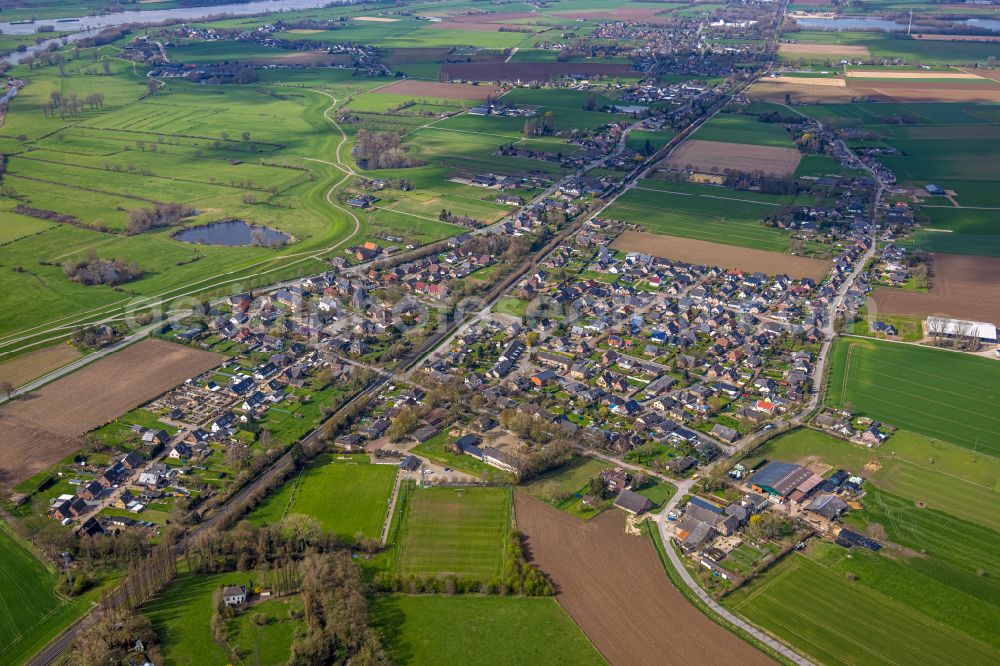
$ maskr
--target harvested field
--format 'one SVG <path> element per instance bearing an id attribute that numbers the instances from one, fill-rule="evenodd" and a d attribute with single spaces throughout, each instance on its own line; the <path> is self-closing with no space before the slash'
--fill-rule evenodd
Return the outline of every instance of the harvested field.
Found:
<path id="1" fill-rule="evenodd" d="M 586 75 L 627 76 L 641 76 L 641 74 L 632 70 L 631 65 L 625 64 L 602 63 L 528 62 L 486 62 L 474 63 L 444 63 L 441 68 L 441 80 L 457 79 L 477 81 L 514 81 L 549 80 L 572 74 Z"/>
<path id="2" fill-rule="evenodd" d="M 936 41 L 960 41 L 983 42 L 1000 42 L 1000 36 L 996 35 L 966 35 L 944 34 L 915 34 L 911 35 L 913 39 Z"/>
<path id="3" fill-rule="evenodd" d="M 849 86 L 848 90 L 855 96 L 867 96 L 884 101 L 907 102 L 988 102 L 995 103 L 1000 102 L 1000 87 L 978 84 L 965 84 L 959 83 L 936 85 L 932 83 L 908 84 L 897 81 L 881 81 L 876 85 L 868 87 Z"/>
<path id="4" fill-rule="evenodd" d="M 47 348 L 38 350 L 18 357 L 0 364 L 0 382 L 10 382 L 17 386 L 21 385 L 44 375 L 80 357 L 80 353 L 66 344 L 60 344 Z"/>
<path id="5" fill-rule="evenodd" d="M 13 485 L 52 465 L 79 447 L 79 436 L 150 400 L 185 380 L 220 364 L 227 357 L 158 340 L 146 340 L 95 362 L 84 368 L 0 408 L 0 485 Z"/>
<path id="6" fill-rule="evenodd" d="M 550 577 L 557 590 L 556 599 L 611 664 L 660 666 L 664 664 L 713 665 L 723 663 L 770 664 L 767 657 L 706 617 L 689 603 L 674 587 L 665 574 L 661 561 L 647 538 L 627 535 L 624 531 L 624 515 L 615 509 L 585 522 L 531 497 L 517 494 L 515 504 L 518 529 L 526 535 L 526 550 L 532 562 Z"/>
<path id="7" fill-rule="evenodd" d="M 779 47 L 779 54 L 796 56 L 803 55 L 824 55 L 850 57 L 869 57 L 870 53 L 867 47 L 856 45 L 799 43 L 791 44 L 782 43 Z"/>
<path id="8" fill-rule="evenodd" d="M 364 22 L 389 23 L 394 22 L 398 22 L 400 19 L 384 17 L 361 16 L 359 17 L 355 17 L 354 20 Z"/>
<path id="9" fill-rule="evenodd" d="M 765 146 L 694 139 L 682 142 L 663 163 L 667 166 L 684 170 L 689 164 L 695 171 L 710 172 L 716 168 L 720 174 L 727 168 L 746 172 L 759 171 L 788 175 L 794 172 L 801 159 L 801 155 L 797 149 L 772 146 Z"/>
<path id="10" fill-rule="evenodd" d="M 641 232 L 625 231 L 615 241 L 612 247 L 625 252 L 641 252 L 663 258 L 695 264 L 703 264 L 744 271 L 758 271 L 771 275 L 782 273 L 796 279 L 808 277 L 819 282 L 829 271 L 831 263 L 818 259 L 789 255 L 781 253 L 678 237 Z"/>
<path id="11" fill-rule="evenodd" d="M 778 76 L 767 79 L 770 82 L 785 84 L 813 86 L 846 87 L 846 81 L 841 78 L 805 77 Z"/>
<path id="12" fill-rule="evenodd" d="M 484 85 L 482 86 L 404 79 L 390 85 L 373 90 L 371 94 L 385 94 L 411 96 L 422 98 L 466 100 L 484 100 L 488 97 L 500 94 L 503 90 L 495 86 Z"/>
<path id="13" fill-rule="evenodd" d="M 944 315 L 952 317 L 1000 324 L 1000 257 L 993 257 L 940 253 L 932 253 L 932 275 L 930 289 L 925 293 L 896 289 L 876 288 L 872 295 L 880 314 L 897 315 L 924 318 L 931 315 Z"/>
<path id="14" fill-rule="evenodd" d="M 913 80 L 918 79 L 923 80 L 946 79 L 980 79 L 984 78 L 967 72 L 953 71 L 936 71 L 914 70 L 909 71 L 865 70 L 850 70 L 845 73 L 850 78 L 877 79 L 902 79 Z"/>

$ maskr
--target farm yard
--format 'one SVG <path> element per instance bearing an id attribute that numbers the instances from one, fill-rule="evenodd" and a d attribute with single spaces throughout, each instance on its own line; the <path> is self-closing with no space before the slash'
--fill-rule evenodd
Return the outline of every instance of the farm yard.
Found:
<path id="1" fill-rule="evenodd" d="M 456 596 L 450 597 L 397 595 L 377 598 L 372 605 L 372 617 L 394 664 L 420 664 L 431 663 L 452 664 L 465 663 L 473 654 L 480 663 L 543 663 L 602 664 L 606 663 L 580 630 L 552 598 L 535 598 Z"/>
<path id="2" fill-rule="evenodd" d="M 785 274 L 794 279 L 809 277 L 819 282 L 828 272 L 828 261 L 736 246 L 724 246 L 719 242 L 711 242 L 665 235 L 626 231 L 617 238 L 613 245 L 616 249 L 626 252 L 639 252 L 673 260 L 695 264 L 714 265 L 727 269 L 770 274 Z"/>
<path id="3" fill-rule="evenodd" d="M 1000 319 L 1000 257 L 934 252 L 930 260 L 933 271 L 929 291 L 925 293 L 896 289 L 878 288 L 871 294 L 880 314 L 925 318 L 932 315 L 945 315 L 957 318 L 998 323 Z M 970 241 L 977 239 L 978 235 L 967 235 Z"/>
<path id="4" fill-rule="evenodd" d="M 928 348 L 869 340 L 841 339 L 833 346 L 828 383 L 828 400 L 831 405 L 846 409 L 992 456 L 1000 456 L 1000 396 L 996 391 L 1000 377 L 1000 366 L 990 359 Z"/>
<path id="5" fill-rule="evenodd" d="M 226 357 L 158 340 L 145 340 L 95 362 L 34 392 L 0 408 L 0 469 L 3 485 L 13 485 L 50 466 L 80 447 L 79 436 L 138 406 L 188 379 L 220 364 Z"/>
<path id="6" fill-rule="evenodd" d="M 557 589 L 556 599 L 610 663 L 661 664 L 665 653 L 684 663 L 713 664 L 733 659 L 748 664 L 770 664 L 769 658 L 710 620 L 688 602 L 667 578 L 661 562 L 649 540 L 626 534 L 623 528 L 624 516 L 617 510 L 610 510 L 585 523 L 570 515 L 524 494 L 517 494 L 515 503 L 518 528 L 527 536 L 527 549 L 531 552 L 532 562 L 548 575 Z M 667 626 L 685 628 L 683 641 L 662 628 Z"/>
<path id="7" fill-rule="evenodd" d="M 376 540 L 380 535 L 387 515 L 389 499 L 396 475 L 396 466 L 369 464 L 366 456 L 336 456 L 326 455 L 320 457 L 309 467 L 287 481 L 283 487 L 253 512 L 249 518 L 252 524 L 279 524 L 290 515 L 301 514 L 314 518 L 322 528 L 348 541 L 359 535 Z"/>
<path id="8" fill-rule="evenodd" d="M 210 625 L 213 592 L 224 585 L 246 585 L 253 573 L 237 571 L 223 574 L 207 575 L 181 574 L 164 590 L 143 607 L 144 613 L 152 620 L 166 664 L 220 666 L 231 663 L 230 651 L 213 640 Z M 304 625 L 302 621 L 290 618 L 289 608 L 302 607 L 296 596 L 267 601 L 254 607 L 254 612 L 269 616 L 269 621 L 262 626 L 252 625 L 248 612 L 231 621 L 230 636 L 235 645 L 242 648 L 248 656 L 255 654 L 262 664 L 278 655 L 288 655 L 295 629 Z"/>
<path id="9" fill-rule="evenodd" d="M 991 508 L 996 499 L 996 489 L 1000 483 L 1000 458 L 985 456 L 951 443 L 901 429 L 877 449 L 863 448 L 813 429 L 801 428 L 770 440 L 749 459 L 752 464 L 766 458 L 789 461 L 817 469 L 838 468 L 856 470 L 864 476 L 867 482 L 888 493 L 921 502 L 927 508 L 934 509 L 993 530 L 1000 531 L 1000 518 Z"/>
<path id="10" fill-rule="evenodd" d="M 510 521 L 510 489 L 502 487 L 479 487 L 459 488 L 451 487 L 415 488 L 405 485 L 407 497 L 398 504 L 405 513 L 399 518 L 400 530 L 393 554 L 397 569 L 401 575 L 419 575 L 452 574 L 458 576 L 490 578 L 499 574 Z"/>

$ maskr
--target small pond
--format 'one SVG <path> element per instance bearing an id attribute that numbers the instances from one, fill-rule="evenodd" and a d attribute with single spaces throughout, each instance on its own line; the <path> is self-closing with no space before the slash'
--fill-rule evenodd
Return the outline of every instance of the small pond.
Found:
<path id="1" fill-rule="evenodd" d="M 206 245 L 221 246 L 256 246 L 271 247 L 283 245 L 291 240 L 291 236 L 280 231 L 262 226 L 252 225 L 240 220 L 228 220 L 184 229 L 176 233 L 173 237 L 179 241 Z"/>

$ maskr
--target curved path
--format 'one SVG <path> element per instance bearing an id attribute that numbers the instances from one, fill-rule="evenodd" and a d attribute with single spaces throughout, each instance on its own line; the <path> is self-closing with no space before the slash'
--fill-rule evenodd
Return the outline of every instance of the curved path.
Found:
<path id="1" fill-rule="evenodd" d="M 84 325 L 95 325 L 113 322 L 125 318 L 124 308 L 141 309 L 168 298 L 175 299 L 194 295 L 240 281 L 267 275 L 337 250 L 360 232 L 360 220 L 351 211 L 336 203 L 332 195 L 335 190 L 357 173 L 340 159 L 341 150 L 349 139 L 342 128 L 330 114 L 341 101 L 328 92 L 310 89 L 308 91 L 328 97 L 332 102 L 322 115 L 341 135 L 335 151 L 335 162 L 308 158 L 304 159 L 332 166 L 345 173 L 345 177 L 333 184 L 326 192 L 325 199 L 332 207 L 348 216 L 354 223 L 354 230 L 348 236 L 329 247 L 285 254 L 258 261 L 159 293 L 135 299 L 124 299 L 93 309 L 87 313 L 76 313 L 0 337 L 0 358 L 45 343 L 64 339 L 68 333 Z M 275 262 L 280 262 L 278 266 L 250 273 L 245 272 Z M 50 332 L 54 337 L 37 339 Z M 28 343 L 19 347 L 9 348 L 20 342 Z"/>
<path id="2" fill-rule="evenodd" d="M 801 655 L 726 609 L 718 603 L 702 588 L 688 572 L 671 544 L 671 538 L 667 532 L 667 514 L 675 509 L 681 498 L 688 494 L 694 481 L 689 478 L 675 483 L 677 490 L 660 513 L 654 517 L 660 531 L 660 537 L 671 563 L 686 585 L 712 613 L 716 614 L 728 623 L 747 633 L 762 644 L 792 662 L 800 666 L 813 666 L 813 663 Z"/>

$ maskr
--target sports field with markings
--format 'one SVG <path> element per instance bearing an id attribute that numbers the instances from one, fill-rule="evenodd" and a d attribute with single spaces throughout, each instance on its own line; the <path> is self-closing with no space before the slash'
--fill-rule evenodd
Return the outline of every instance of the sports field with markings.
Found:
<path id="1" fill-rule="evenodd" d="M 510 489 L 495 487 L 469 488 L 437 487 L 413 490 L 406 502 L 397 560 L 398 571 L 404 575 L 423 575 L 446 574 L 487 577 L 499 575 L 511 512 Z"/>

